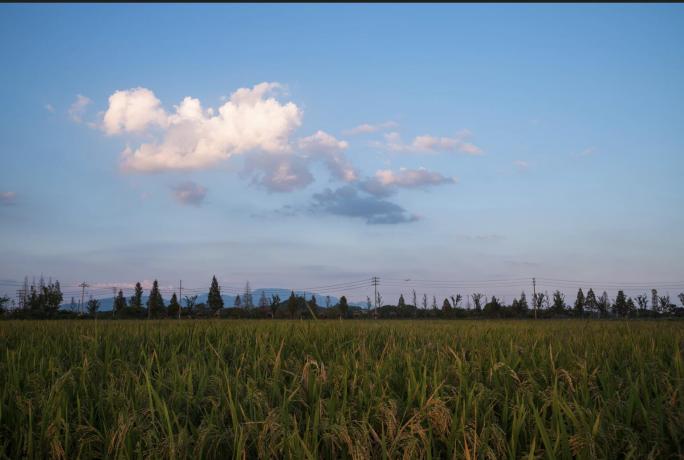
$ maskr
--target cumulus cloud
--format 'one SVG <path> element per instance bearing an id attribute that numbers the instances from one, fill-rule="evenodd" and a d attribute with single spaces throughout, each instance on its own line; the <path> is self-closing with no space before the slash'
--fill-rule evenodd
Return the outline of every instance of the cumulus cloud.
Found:
<path id="1" fill-rule="evenodd" d="M 380 170 L 376 172 L 375 176 L 362 182 L 360 186 L 365 191 L 376 196 L 389 196 L 399 188 L 422 188 L 445 184 L 453 184 L 458 182 L 457 177 L 449 177 L 445 176 L 440 173 L 431 171 L 421 167 L 417 169 L 400 168 L 397 172 L 390 170 Z"/>
<path id="2" fill-rule="evenodd" d="M 10 191 L 2 191 L 4 192 L 0 192 L 0 204 L 5 205 L 11 205 L 15 203 L 16 197 L 16 192 Z"/>
<path id="3" fill-rule="evenodd" d="M 53 113 L 55 112 L 55 109 L 53 105 L 49 103 L 47 105 L 46 103 L 44 107 L 48 112 Z"/>
<path id="4" fill-rule="evenodd" d="M 87 107 L 92 103 L 91 99 L 85 96 L 78 94 L 75 101 L 71 105 L 68 110 L 69 117 L 76 123 L 81 123 L 85 114 Z M 54 109 L 50 104 L 48 110 L 53 111 Z M 52 110 L 49 109 L 52 108 Z"/>
<path id="5" fill-rule="evenodd" d="M 417 216 L 409 214 L 405 209 L 394 203 L 369 195 L 364 196 L 353 186 L 347 185 L 335 190 L 327 189 L 320 193 L 314 194 L 311 209 L 314 213 L 324 213 L 348 217 L 363 219 L 369 224 L 395 224 L 411 222 L 418 220 Z"/>
<path id="6" fill-rule="evenodd" d="M 345 156 L 344 152 L 348 147 L 348 143 L 337 139 L 333 136 L 320 130 L 310 136 L 299 139 L 298 144 L 299 149 L 311 159 L 322 159 L 325 163 L 332 176 L 346 182 L 352 182 L 358 179 L 358 173 Z"/>
<path id="7" fill-rule="evenodd" d="M 186 181 L 172 187 L 173 195 L 177 202 L 184 205 L 189 205 L 200 206 L 204 200 L 207 192 L 206 188 L 192 181 Z"/>
<path id="8" fill-rule="evenodd" d="M 231 95 L 230 99 L 215 111 L 211 108 L 204 110 L 199 100 L 191 97 L 185 97 L 172 114 L 167 113 L 153 92 L 145 88 L 139 88 L 115 92 L 109 99 L 109 106 L 104 115 L 103 128 L 107 134 L 140 133 L 156 127 L 158 135 L 155 141 L 141 144 L 136 148 L 127 147 L 122 153 L 122 169 L 129 171 L 148 172 L 153 171 L 195 169 L 210 167 L 235 155 L 256 151 L 274 154 L 284 154 L 291 151 L 289 140 L 292 131 L 301 124 L 302 112 L 293 102 L 282 103 L 270 94 L 281 86 L 277 83 L 261 83 L 251 88 L 240 88 Z"/>
<path id="9" fill-rule="evenodd" d="M 110 96 L 108 108 L 104 115 L 102 127 L 107 134 L 111 135 L 126 132 L 141 132 L 151 126 L 157 125 L 163 127 L 168 124 L 168 116 L 162 107 L 160 101 L 151 90 L 141 87 L 117 91 Z"/>
<path id="10" fill-rule="evenodd" d="M 378 131 L 382 131 L 388 129 L 392 129 L 397 127 L 398 123 L 391 121 L 375 124 L 365 123 L 357 126 L 351 129 L 345 131 L 344 133 L 349 135 L 366 134 L 373 133 Z"/>
<path id="11" fill-rule="evenodd" d="M 479 155 L 483 153 L 482 149 L 469 141 L 471 134 L 469 130 L 462 130 L 454 137 L 439 137 L 428 135 L 421 135 L 416 137 L 409 143 L 403 142 L 399 133 L 393 132 L 385 134 L 385 143 L 376 143 L 375 145 L 394 152 L 421 153 L 454 152 L 458 152 L 470 155 Z"/>

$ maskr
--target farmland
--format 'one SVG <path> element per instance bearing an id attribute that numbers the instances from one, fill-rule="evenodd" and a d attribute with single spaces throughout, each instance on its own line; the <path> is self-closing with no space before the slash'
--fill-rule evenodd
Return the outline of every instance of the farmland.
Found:
<path id="1" fill-rule="evenodd" d="M 243 320 L 81 321 L 0 321 L 0 456 L 7 458 L 255 458 L 607 458 L 681 458 L 684 454 L 684 323 L 673 321 L 258 321 Z"/>

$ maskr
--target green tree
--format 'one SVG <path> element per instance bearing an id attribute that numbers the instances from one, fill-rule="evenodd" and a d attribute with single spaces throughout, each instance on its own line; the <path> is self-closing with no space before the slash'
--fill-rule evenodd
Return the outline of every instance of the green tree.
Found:
<path id="1" fill-rule="evenodd" d="M 556 290 L 553 295 L 553 302 L 552 309 L 555 313 L 560 314 L 565 313 L 566 308 L 565 301 L 565 295 L 558 290 Z"/>
<path id="2" fill-rule="evenodd" d="M 584 305 L 586 310 L 587 310 L 591 313 L 596 313 L 598 310 L 598 301 L 592 288 L 590 288 L 587 293 Z"/>
<path id="3" fill-rule="evenodd" d="M 238 294 L 235 299 L 234 302 L 234 307 L 239 308 L 241 307 L 241 303 L 242 304 L 240 295 Z"/>
<path id="4" fill-rule="evenodd" d="M 6 305 L 9 304 L 10 300 L 10 298 L 6 296 L 1 296 L 0 299 L 0 315 L 4 315 L 4 314 L 7 310 Z"/>
<path id="5" fill-rule="evenodd" d="M 219 285 L 215 276 L 213 276 L 212 279 L 211 284 L 208 295 L 207 303 L 213 314 L 217 314 L 220 309 L 223 308 L 224 303 L 221 294 Z"/>
<path id="6" fill-rule="evenodd" d="M 615 299 L 615 301 L 612 306 L 612 312 L 616 315 L 621 317 L 625 317 L 628 313 L 628 309 L 627 300 L 625 294 L 623 290 L 619 290 Z"/>
<path id="7" fill-rule="evenodd" d="M 582 317 L 584 313 L 585 301 L 585 297 L 581 287 L 580 289 L 579 287 L 576 299 L 574 305 L 574 312 L 576 316 Z"/>
<path id="8" fill-rule="evenodd" d="M 502 306 L 496 296 L 492 296 L 490 301 L 485 304 L 484 309 L 484 313 L 486 316 L 493 317 L 499 316 Z"/>
<path id="9" fill-rule="evenodd" d="M 344 295 L 340 297 L 339 304 L 339 309 L 341 317 L 346 318 L 348 314 L 348 304 L 347 299 Z"/>
<path id="10" fill-rule="evenodd" d="M 292 291 L 290 297 L 288 298 L 287 305 L 288 310 L 291 318 L 294 318 L 296 311 L 297 313 L 298 306 L 298 302 L 296 297 L 294 293 L 294 291 Z"/>
<path id="11" fill-rule="evenodd" d="M 443 302 L 442 309 L 443 314 L 447 317 L 451 316 L 452 311 L 452 307 L 448 299 L 446 297 Z"/>
<path id="12" fill-rule="evenodd" d="M 181 306 L 179 303 L 175 292 L 174 292 L 170 300 L 168 307 L 168 313 L 171 318 L 176 317 L 180 319 L 180 314 Z"/>
<path id="13" fill-rule="evenodd" d="M 185 296 L 185 300 L 187 311 L 188 314 L 192 317 L 194 313 L 194 309 L 198 296 L 196 295 L 192 295 L 194 296 Z"/>
<path id="14" fill-rule="evenodd" d="M 272 314 L 272 318 L 275 318 L 278 308 L 280 304 L 280 299 L 279 295 L 275 294 L 271 296 L 270 306 Z"/>
<path id="15" fill-rule="evenodd" d="M 242 300 L 244 305 L 245 309 L 253 308 L 254 304 L 253 303 L 252 292 L 249 281 L 247 281 L 245 287 L 245 288 Z"/>
<path id="16" fill-rule="evenodd" d="M 116 317 L 120 317 L 123 313 L 124 312 L 127 305 L 126 304 L 126 300 L 121 289 L 118 293 L 114 300 L 114 306 L 113 310 Z"/>
<path id="17" fill-rule="evenodd" d="M 100 307 L 100 300 L 96 299 L 91 296 L 87 303 L 87 310 L 90 316 L 94 318 L 98 317 L 97 316 L 97 313 Z"/>
<path id="18" fill-rule="evenodd" d="M 143 290 L 140 282 L 137 282 L 135 286 L 135 290 L 134 294 L 131 298 L 130 304 L 132 311 L 136 314 L 140 314 L 142 311 L 142 300 Z"/>
<path id="19" fill-rule="evenodd" d="M 153 317 L 159 317 L 164 316 L 165 308 L 163 299 L 158 286 L 158 282 L 155 278 L 147 303 L 146 303 L 148 310 L 148 318 Z"/>
<path id="20" fill-rule="evenodd" d="M 598 300 L 597 305 L 598 310 L 601 317 L 605 317 L 610 307 L 610 301 L 606 291 L 605 290 L 601 296 L 600 296 Z"/>
<path id="21" fill-rule="evenodd" d="M 405 300 L 402 293 L 399 298 L 397 306 L 400 308 L 404 308 L 405 306 Z"/>

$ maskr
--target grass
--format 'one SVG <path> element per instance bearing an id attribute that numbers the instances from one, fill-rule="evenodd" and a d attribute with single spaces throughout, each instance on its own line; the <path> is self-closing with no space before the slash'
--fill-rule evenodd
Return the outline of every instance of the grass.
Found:
<path id="1" fill-rule="evenodd" d="M 467 459 L 684 458 L 684 322 L 500 321 L 417 322 L 405 321 L 165 321 L 15 321 L 0 322 L 0 456 L 6 458 L 297 458 L 462 458 Z"/>

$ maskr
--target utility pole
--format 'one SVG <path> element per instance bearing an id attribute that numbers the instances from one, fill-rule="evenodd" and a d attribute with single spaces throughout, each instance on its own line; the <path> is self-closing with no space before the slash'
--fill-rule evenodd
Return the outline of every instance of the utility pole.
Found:
<path id="1" fill-rule="evenodd" d="M 81 309 L 81 313 L 83 313 L 84 292 L 87 287 L 90 287 L 91 286 L 84 281 L 78 286 L 82 288 L 82 293 L 80 309 Z"/>
<path id="2" fill-rule="evenodd" d="M 537 318 L 537 306 L 536 287 L 536 280 L 533 276 L 532 280 L 533 284 L 533 293 L 534 311 L 534 315 L 535 321 Z"/>
<path id="3" fill-rule="evenodd" d="M 378 309 L 377 300 L 378 300 L 377 293 L 377 287 L 379 283 L 379 278 L 375 276 L 373 277 L 372 278 L 372 284 L 374 288 L 374 317 L 377 318 L 377 307 Z"/>
<path id="4" fill-rule="evenodd" d="M 178 319 L 182 318 L 181 317 L 182 299 L 182 280 L 179 280 L 179 298 Z"/>

